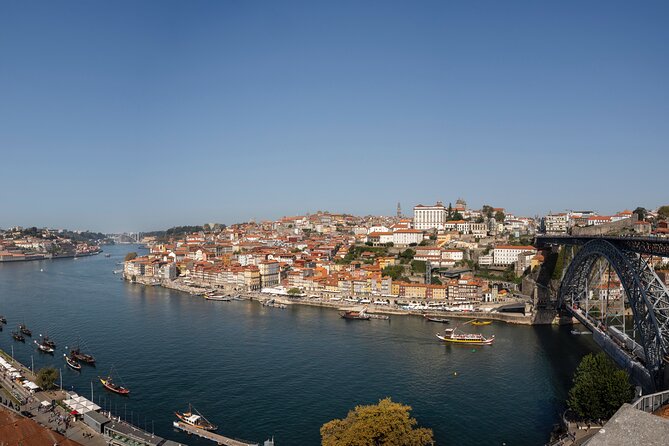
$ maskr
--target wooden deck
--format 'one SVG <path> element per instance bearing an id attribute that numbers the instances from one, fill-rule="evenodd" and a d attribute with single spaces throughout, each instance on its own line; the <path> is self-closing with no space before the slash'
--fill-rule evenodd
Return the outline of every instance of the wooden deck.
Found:
<path id="1" fill-rule="evenodd" d="M 215 442 L 219 445 L 230 446 L 260 446 L 256 443 L 249 443 L 229 438 L 216 433 L 190 426 L 180 421 L 175 421 L 172 425 L 190 434 L 197 435 L 201 437 Z"/>

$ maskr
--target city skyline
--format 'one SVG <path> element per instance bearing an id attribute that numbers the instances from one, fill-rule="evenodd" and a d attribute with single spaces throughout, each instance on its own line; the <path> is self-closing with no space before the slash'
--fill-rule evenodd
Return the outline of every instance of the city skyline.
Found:
<path id="1" fill-rule="evenodd" d="M 594 209 L 605 214 L 639 206 L 654 208 L 667 203 L 662 181 L 666 159 L 669 62 L 665 56 L 669 7 L 666 3 L 580 2 L 540 5 L 529 2 L 463 4 L 440 2 L 341 2 L 326 5 L 297 1 L 285 3 L 201 2 L 187 5 L 167 2 L 76 3 L 72 9 L 49 3 L 0 3 L 0 84 L 10 87 L 1 92 L 0 137 L 3 157 L 0 172 L 6 185 L 0 192 L 0 227 L 31 225 L 88 229 L 106 232 L 159 229 L 177 225 L 258 220 L 322 210 L 360 215 L 393 215 L 397 201 L 408 215 L 411 206 L 465 198 L 474 208 L 484 204 L 505 207 L 520 215 L 532 216 L 572 209 Z"/>

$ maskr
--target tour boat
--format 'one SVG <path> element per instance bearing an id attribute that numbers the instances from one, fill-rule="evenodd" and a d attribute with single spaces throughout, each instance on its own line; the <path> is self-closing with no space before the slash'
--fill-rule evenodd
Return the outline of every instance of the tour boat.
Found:
<path id="1" fill-rule="evenodd" d="M 481 334 L 456 334 L 454 329 L 445 329 L 443 335 L 436 333 L 437 338 L 446 342 L 454 343 L 458 344 L 481 345 L 492 345 L 495 337 L 493 334 L 490 338 L 486 338 Z"/>
<path id="2" fill-rule="evenodd" d="M 39 343 L 35 340 L 34 342 L 38 347 L 41 352 L 53 354 L 54 350 L 54 349 L 46 345 Z"/>
<path id="3" fill-rule="evenodd" d="M 31 330 L 29 330 L 25 324 L 21 323 L 18 327 L 21 333 L 28 336 L 32 336 L 32 334 Z"/>
<path id="4" fill-rule="evenodd" d="M 113 383 L 110 375 L 106 378 L 98 377 L 103 386 L 107 389 L 115 393 L 122 395 L 127 395 L 131 392 L 127 388 Z"/>
<path id="5" fill-rule="evenodd" d="M 91 365 L 95 364 L 95 359 L 92 355 L 81 353 L 79 347 L 75 348 L 77 349 L 72 349 L 70 352 L 71 357 L 78 360 Z"/>
<path id="6" fill-rule="evenodd" d="M 25 342 L 25 337 L 19 332 L 12 332 L 12 336 L 14 340 L 22 342 Z"/>
<path id="7" fill-rule="evenodd" d="M 180 421 L 190 426 L 209 431 L 215 431 L 218 427 L 210 422 L 189 404 L 189 408 L 188 412 L 174 412 Z"/>
<path id="8" fill-rule="evenodd" d="M 475 320 L 471 322 L 472 325 L 479 326 L 488 325 L 492 324 L 492 321 Z"/>
<path id="9" fill-rule="evenodd" d="M 365 309 L 360 311 L 348 311 L 340 312 L 340 316 L 345 319 L 354 320 L 369 320 L 370 316 L 369 315 L 365 313 Z"/>
<path id="10" fill-rule="evenodd" d="M 82 367 L 74 358 L 71 358 L 64 354 L 65 355 L 63 355 L 68 366 L 73 369 L 77 371 L 80 371 Z"/>
<path id="11" fill-rule="evenodd" d="M 425 315 L 424 314 L 424 318 L 429 321 L 434 322 L 441 323 L 445 323 L 447 324 L 451 322 L 448 320 L 449 319 L 436 317 Z"/>

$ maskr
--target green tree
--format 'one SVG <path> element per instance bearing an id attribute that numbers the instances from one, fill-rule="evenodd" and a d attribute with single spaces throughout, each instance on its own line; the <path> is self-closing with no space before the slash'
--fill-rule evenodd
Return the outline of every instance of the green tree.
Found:
<path id="1" fill-rule="evenodd" d="M 496 211 L 498 212 L 495 212 L 494 217 L 497 222 L 503 222 L 505 218 L 505 216 L 504 212 L 500 211 Z"/>
<path id="2" fill-rule="evenodd" d="M 287 292 L 289 295 L 294 296 L 299 295 L 302 293 L 300 289 L 298 288 L 290 288 Z"/>
<path id="3" fill-rule="evenodd" d="M 402 275 L 404 271 L 404 267 L 401 265 L 389 265 L 382 270 L 382 275 L 384 276 L 391 277 L 393 281 L 394 280 L 399 280 Z"/>
<path id="4" fill-rule="evenodd" d="M 415 253 L 415 251 L 409 248 L 410 249 L 407 249 L 401 253 L 398 256 L 402 264 L 403 263 L 407 263 L 414 259 Z"/>
<path id="5" fill-rule="evenodd" d="M 431 284 L 436 285 L 442 285 L 442 283 L 440 279 L 438 277 L 434 276 L 431 279 Z"/>
<path id="6" fill-rule="evenodd" d="M 322 446 L 424 446 L 434 444 L 432 429 L 417 427 L 417 420 L 410 417 L 411 407 L 393 402 L 390 398 L 386 398 L 373 405 L 360 405 L 350 411 L 345 419 L 336 419 L 324 424 L 320 430 L 322 441 Z"/>
<path id="7" fill-rule="evenodd" d="M 412 260 L 411 263 L 412 272 L 420 274 L 424 274 L 426 270 L 426 262 L 424 261 Z"/>
<path id="8" fill-rule="evenodd" d="M 47 367 L 39 370 L 36 375 L 36 379 L 35 383 L 41 388 L 45 390 L 49 390 L 55 387 L 54 383 L 58 379 L 59 375 L 58 370 L 52 367 Z"/>
<path id="9" fill-rule="evenodd" d="M 646 216 L 647 216 L 648 212 L 645 208 L 641 207 L 637 207 L 633 212 L 633 213 L 638 215 L 639 222 L 645 220 Z"/>
<path id="10" fill-rule="evenodd" d="M 576 414 L 584 419 L 608 419 L 619 409 L 622 404 L 628 402 L 632 399 L 634 391 L 629 379 L 628 373 L 624 370 L 618 369 L 615 364 L 601 351 L 598 355 L 590 354 L 584 357 L 576 370 L 573 381 L 573 386 L 570 390 L 567 404 Z"/>
<path id="11" fill-rule="evenodd" d="M 133 259 L 137 258 L 138 254 L 135 252 L 130 252 L 128 253 L 127 253 L 124 260 L 127 261 L 133 260 Z"/>
<path id="12" fill-rule="evenodd" d="M 449 201 L 449 204 L 447 212 L 447 219 L 450 220 L 453 214 L 453 210 L 452 205 Z"/>
<path id="13" fill-rule="evenodd" d="M 668 219 L 669 217 L 669 205 L 664 205 L 659 208 L 657 212 L 659 217 L 663 219 Z"/>
<path id="14" fill-rule="evenodd" d="M 481 211 L 483 215 L 489 219 L 493 218 L 494 210 L 492 206 L 488 205 L 483 205 L 482 209 Z"/>

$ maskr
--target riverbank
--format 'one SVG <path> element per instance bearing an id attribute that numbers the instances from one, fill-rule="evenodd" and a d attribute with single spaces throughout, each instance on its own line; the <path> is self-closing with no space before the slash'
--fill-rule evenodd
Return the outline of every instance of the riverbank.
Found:
<path id="1" fill-rule="evenodd" d="M 547 324 L 544 322 L 538 323 L 533 314 L 511 313 L 504 313 L 492 311 L 467 311 L 457 312 L 434 309 L 422 310 L 414 310 L 402 308 L 395 304 L 381 305 L 370 303 L 363 304 L 343 301 L 333 301 L 318 297 L 313 298 L 307 297 L 293 297 L 257 292 L 240 291 L 228 288 L 214 288 L 184 283 L 181 279 L 171 280 L 161 280 L 137 278 L 133 281 L 124 276 L 124 280 L 146 286 L 158 286 L 187 293 L 194 296 L 202 297 L 209 292 L 215 292 L 238 295 L 245 300 L 254 300 L 261 301 L 272 299 L 278 303 L 288 305 L 300 305 L 330 308 L 337 310 L 359 310 L 366 306 L 368 313 L 375 314 L 422 317 L 426 314 L 449 318 L 476 319 L 483 319 L 499 321 L 519 325 L 528 325 Z M 497 304 L 500 306 L 518 302 L 510 301 Z"/>

